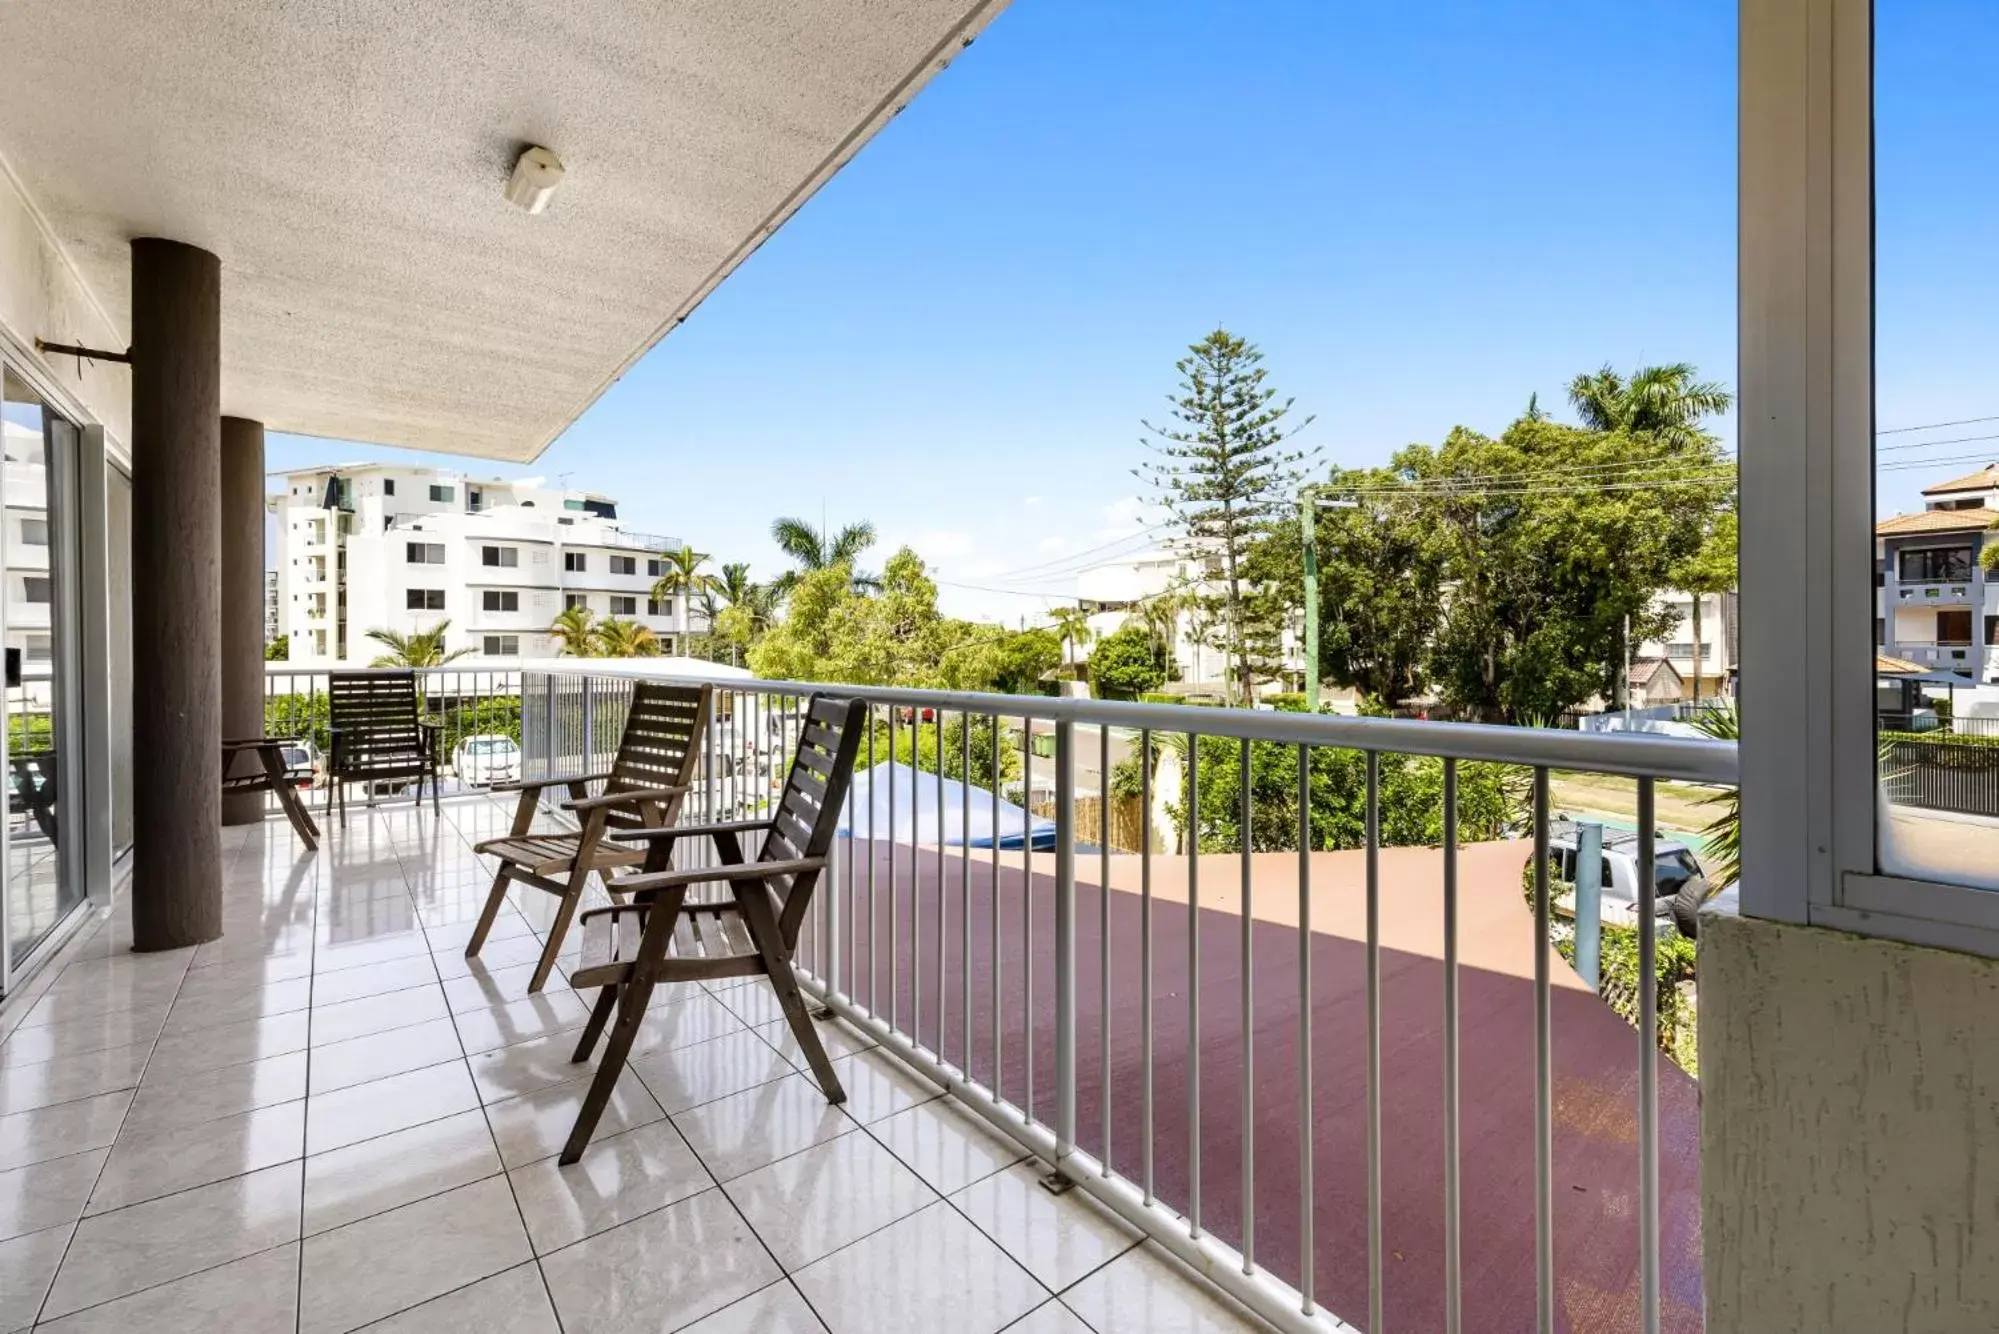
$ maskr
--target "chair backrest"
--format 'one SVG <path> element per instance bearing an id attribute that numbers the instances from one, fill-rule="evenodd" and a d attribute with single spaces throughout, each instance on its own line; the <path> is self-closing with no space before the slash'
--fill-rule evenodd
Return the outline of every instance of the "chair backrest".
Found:
<path id="1" fill-rule="evenodd" d="M 329 676 L 329 724 L 333 735 L 335 755 L 329 759 L 343 769 L 368 768 L 374 755 L 401 761 L 420 751 L 427 745 L 419 722 L 421 714 L 414 671 L 386 672 L 373 671 L 360 673 L 334 673 Z"/>
<path id="2" fill-rule="evenodd" d="M 808 699 L 793 761 L 758 860 L 766 862 L 828 855 L 834 839 L 866 718 L 866 704 L 860 699 L 837 699 L 815 694 Z M 783 891 L 779 923 L 787 949 L 795 946 L 819 872 L 809 871 L 793 877 Z"/>
<path id="3" fill-rule="evenodd" d="M 642 681 L 635 683 L 631 703 L 606 791 L 673 787 L 694 782 L 714 694 L 711 685 L 684 685 Z M 617 825 L 640 824 L 626 812 L 608 811 L 607 823 Z"/>

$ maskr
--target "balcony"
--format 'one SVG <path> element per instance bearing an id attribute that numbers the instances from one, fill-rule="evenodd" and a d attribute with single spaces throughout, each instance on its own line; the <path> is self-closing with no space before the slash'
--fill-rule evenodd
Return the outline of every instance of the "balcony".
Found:
<path id="1" fill-rule="evenodd" d="M 1975 594 L 1972 584 L 1967 580 L 1940 582 L 1903 582 L 1895 586 L 1896 606 L 1924 605 L 1947 606 L 1968 606 L 1973 603 Z"/>

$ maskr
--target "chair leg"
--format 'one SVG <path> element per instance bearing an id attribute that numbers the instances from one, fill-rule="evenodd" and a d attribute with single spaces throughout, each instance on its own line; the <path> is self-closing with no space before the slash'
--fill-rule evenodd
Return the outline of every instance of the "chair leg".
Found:
<path id="1" fill-rule="evenodd" d="M 846 1094 L 819 1039 L 800 992 L 767 894 L 738 892 L 737 896 L 745 925 L 762 958 L 768 976 L 790 1028 L 805 1055 L 815 1079 L 830 1104 L 844 1103 Z"/>
<path id="2" fill-rule="evenodd" d="M 504 902 L 510 880 L 507 874 L 507 865 L 503 863 L 494 880 L 489 896 L 466 947 L 465 958 L 475 958 L 480 952 Z"/>
<path id="3" fill-rule="evenodd" d="M 620 988 L 615 983 L 603 987 L 593 1006 L 589 1019 L 571 1058 L 571 1063 L 580 1063 L 588 1059 L 610 1016 L 616 1005 Z"/>
<path id="4" fill-rule="evenodd" d="M 644 1018 L 652 987 L 650 979 L 637 979 L 619 989 L 618 1018 L 607 1043 L 604 1054 L 559 1159 L 559 1165 L 566 1166 L 578 1161 L 612 1095 Z"/>
<path id="5" fill-rule="evenodd" d="M 439 793 L 440 781 L 437 767 L 433 764 L 430 775 L 432 790 L 433 815 L 439 814 Z M 421 798 L 421 792 L 419 786 L 419 805 Z"/>
<path id="6" fill-rule="evenodd" d="M 528 989 L 532 993 L 542 989 L 558 958 L 569 926 L 584 893 L 589 873 L 587 867 L 580 863 L 572 873 L 566 890 L 560 901 L 550 928 L 547 940 Z"/>

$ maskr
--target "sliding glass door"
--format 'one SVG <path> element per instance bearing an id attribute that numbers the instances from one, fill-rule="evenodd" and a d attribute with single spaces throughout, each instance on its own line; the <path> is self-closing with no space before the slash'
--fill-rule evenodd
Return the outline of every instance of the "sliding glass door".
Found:
<path id="1" fill-rule="evenodd" d="M 0 939 L 7 979 L 19 975 L 37 948 L 87 896 L 73 853 L 76 834 L 65 803 L 77 789 L 77 730 L 71 713 L 77 558 L 76 534 L 63 500 L 73 493 L 79 438 L 77 425 L 47 404 L 32 386 L 9 370 L 4 373 L 4 463 L 0 469 L 0 639 L 4 639 L 5 667 L 4 757 L 7 798 L 4 838 L 5 885 L 0 891 Z"/>

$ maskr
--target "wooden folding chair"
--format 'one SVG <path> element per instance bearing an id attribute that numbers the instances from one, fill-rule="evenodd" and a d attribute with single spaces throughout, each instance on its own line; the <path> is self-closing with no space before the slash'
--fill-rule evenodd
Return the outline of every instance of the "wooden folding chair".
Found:
<path id="1" fill-rule="evenodd" d="M 570 978 L 574 988 L 602 987 L 572 1061 L 586 1062 L 615 1009 L 618 1013 L 598 1069 L 559 1161 L 565 1165 L 579 1160 L 626 1063 L 655 985 L 764 974 L 774 988 L 784 1015 L 829 1103 L 846 1097 L 809 1017 L 790 963 L 817 881 L 827 862 L 866 716 L 863 701 L 810 697 L 789 776 L 771 814 L 766 818 L 618 833 L 616 839 L 670 850 L 679 837 L 710 837 L 722 864 L 698 869 L 654 871 L 628 877 L 620 883 L 634 902 L 585 912 L 581 962 Z M 691 887 L 726 882 L 729 898 L 688 899 Z M 740 839 L 745 834 L 762 835 L 754 860 L 746 859 Z"/>
<path id="2" fill-rule="evenodd" d="M 363 782 L 371 795 L 377 783 L 415 780 L 415 807 L 420 813 L 424 778 L 429 778 L 434 814 L 439 801 L 438 724 L 425 718 L 414 671 L 369 671 L 330 674 L 328 680 L 329 734 L 327 803 L 329 811 L 337 801 L 342 827 L 346 822 L 345 793 L 349 782 Z"/>
<path id="3" fill-rule="evenodd" d="M 552 777 L 494 786 L 496 791 L 519 790 L 520 797 L 509 834 L 476 844 L 475 851 L 501 861 L 487 901 L 466 948 L 466 958 L 477 957 L 513 882 L 541 889 L 561 900 L 528 990 L 540 991 L 556 963 L 567 929 L 593 873 L 615 900 L 627 887 L 617 873 L 633 869 L 664 870 L 670 863 L 670 843 L 650 849 L 606 841 L 612 831 L 639 832 L 671 826 L 695 777 L 712 700 L 712 687 L 638 681 L 612 770 L 601 774 Z M 562 785 L 570 796 L 560 807 L 579 818 L 579 830 L 531 833 L 544 789 Z M 587 784 L 602 781 L 601 794 L 591 797 Z"/>

